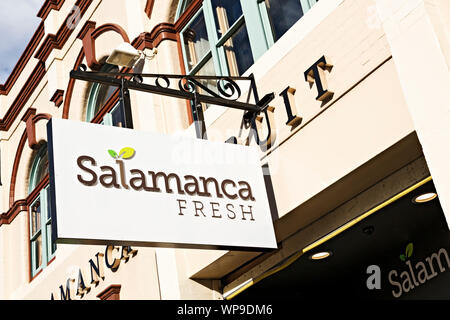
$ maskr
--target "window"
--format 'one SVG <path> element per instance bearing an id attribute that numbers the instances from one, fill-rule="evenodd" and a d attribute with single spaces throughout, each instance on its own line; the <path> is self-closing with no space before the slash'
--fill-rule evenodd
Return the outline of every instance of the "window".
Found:
<path id="1" fill-rule="evenodd" d="M 89 95 L 87 111 L 87 121 L 92 121 L 98 114 L 102 112 L 107 103 L 112 97 L 118 88 L 119 87 L 104 85 L 105 84 L 94 83 L 90 91 Z M 125 127 L 125 113 L 123 105 L 119 100 L 112 108 L 109 112 L 105 113 L 102 119 L 101 123 L 105 125 L 121 127 Z M 117 66 L 106 64 L 101 68 L 101 72 L 119 72 L 119 68 Z"/>
<path id="2" fill-rule="evenodd" d="M 218 74 L 234 76 L 242 75 L 254 62 L 244 16 L 241 5 L 240 0 L 205 0 L 203 6 L 181 32 L 182 45 L 185 61 L 186 71 L 192 75 L 213 75 Z"/>
<path id="3" fill-rule="evenodd" d="M 54 256 L 56 249 L 56 244 L 51 241 L 51 215 L 48 203 L 49 199 L 49 189 L 48 184 L 39 190 L 29 209 L 30 233 L 31 265 L 31 275 L 34 276 L 47 265 Z M 29 193 L 34 191 L 48 174 L 48 158 L 46 145 L 41 147 L 36 155 L 32 165 L 29 183 Z"/>
<path id="4" fill-rule="evenodd" d="M 304 12 L 310 8 L 316 1 L 300 0 L 265 0 L 260 2 L 260 9 L 262 12 L 262 18 L 265 22 L 269 21 L 269 26 L 271 27 L 266 26 L 265 30 L 270 30 L 272 34 L 268 35 L 269 43 L 275 42 L 296 22 L 303 16 Z"/>
<path id="5" fill-rule="evenodd" d="M 201 7 L 190 20 L 182 23 L 184 27 L 180 32 L 181 45 L 186 73 L 190 75 L 211 75 L 240 76 L 271 46 L 285 34 L 288 29 L 304 15 L 318 0 L 203 0 Z M 191 6 L 198 6 L 198 0 L 184 0 L 179 3 L 177 14 L 177 19 Z M 205 85 L 213 85 L 205 81 Z"/>

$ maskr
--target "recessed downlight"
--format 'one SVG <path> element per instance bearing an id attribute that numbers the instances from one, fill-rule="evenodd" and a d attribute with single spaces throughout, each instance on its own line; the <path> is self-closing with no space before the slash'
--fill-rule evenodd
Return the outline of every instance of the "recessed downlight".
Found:
<path id="1" fill-rule="evenodd" d="M 433 192 L 428 192 L 430 193 L 425 193 L 418 196 L 413 199 L 413 202 L 418 203 L 423 203 L 428 202 L 436 198 L 437 196 L 437 194 Z"/>
<path id="2" fill-rule="evenodd" d="M 319 252 L 312 255 L 310 257 L 311 260 L 320 260 L 328 258 L 330 255 L 331 257 L 331 252 L 329 251 L 322 251 L 324 252 Z"/>

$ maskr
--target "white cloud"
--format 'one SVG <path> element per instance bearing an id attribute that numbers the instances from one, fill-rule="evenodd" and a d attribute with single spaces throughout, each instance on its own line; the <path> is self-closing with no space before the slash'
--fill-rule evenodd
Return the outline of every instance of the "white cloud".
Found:
<path id="1" fill-rule="evenodd" d="M 37 13 L 43 4 L 45 0 L 0 0 L 0 30 L 3 30 L 0 33 L 0 83 L 4 83 L 8 77 L 17 62 L 34 33 L 41 20 L 37 17 Z"/>

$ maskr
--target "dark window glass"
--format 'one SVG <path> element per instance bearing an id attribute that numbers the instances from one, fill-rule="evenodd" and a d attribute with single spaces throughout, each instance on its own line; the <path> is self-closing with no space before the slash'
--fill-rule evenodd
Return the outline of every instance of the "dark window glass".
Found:
<path id="1" fill-rule="evenodd" d="M 117 89 L 117 87 L 115 86 L 110 86 L 102 84 L 96 84 L 98 87 L 95 89 L 97 90 L 94 103 L 95 103 L 94 112 L 94 117 L 101 109 Z M 102 72 L 110 72 L 114 73 L 119 72 L 119 67 L 110 65 L 106 65 L 102 67 Z"/>
<path id="2" fill-rule="evenodd" d="M 54 242 L 52 242 L 51 233 L 51 222 L 50 222 L 46 225 L 47 231 L 46 236 L 47 234 L 47 239 L 46 239 L 48 247 L 47 246 L 48 253 L 47 251 L 47 256 L 50 256 L 54 254 L 56 250 L 56 243 Z"/>
<path id="3" fill-rule="evenodd" d="M 48 186 L 46 189 L 47 198 L 48 208 L 50 208 L 50 205 L 49 204 L 51 200 L 50 188 Z M 51 211 L 48 209 L 46 213 L 46 217 L 48 221 L 49 220 L 51 219 Z"/>
<path id="4" fill-rule="evenodd" d="M 195 0 L 188 0 L 184 1 L 184 2 L 181 8 L 179 15 L 181 16 L 192 3 Z"/>
<path id="5" fill-rule="evenodd" d="M 276 41 L 296 22 L 303 16 L 303 11 L 299 0 L 265 0 L 266 5 L 270 21 L 271 22 L 274 39 Z"/>
<path id="6" fill-rule="evenodd" d="M 111 114 L 112 120 L 112 125 L 118 127 L 125 127 L 125 121 L 123 104 L 121 103 L 120 103 L 112 110 Z"/>
<path id="7" fill-rule="evenodd" d="M 33 270 L 38 269 L 42 264 L 42 247 L 41 224 L 41 209 L 40 200 L 36 200 L 31 207 L 31 234 L 32 238 L 31 243 L 32 249 L 34 254 L 32 256 L 33 259 L 32 264 Z"/>
<path id="8" fill-rule="evenodd" d="M 105 104 L 112 95 L 117 88 L 118 87 L 112 86 L 100 85 L 97 97 L 95 109 L 95 114 L 99 113 L 98 112 Z"/>
<path id="9" fill-rule="evenodd" d="M 47 256 L 49 257 L 55 253 L 56 249 L 56 243 L 52 242 L 51 231 L 51 212 L 49 204 L 46 212 L 47 220 L 46 226 L 47 234 L 47 244 L 49 244 L 47 251 L 48 249 Z M 50 203 L 51 199 L 50 191 L 50 187 L 46 189 L 47 199 L 47 203 Z"/>
<path id="10" fill-rule="evenodd" d="M 32 205 L 31 210 L 31 233 L 33 237 L 37 232 L 39 232 L 41 228 L 41 214 L 40 201 L 38 200 Z"/>
<path id="11" fill-rule="evenodd" d="M 244 24 L 225 42 L 224 47 L 227 62 L 230 75 L 234 76 L 238 76 L 243 74 L 254 62 L 247 31 L 245 24 Z"/>
<path id="12" fill-rule="evenodd" d="M 241 5 L 239 0 L 212 0 L 212 4 L 216 26 L 219 40 L 226 32 L 238 19 L 242 14 L 242 10 Z"/>
<path id="13" fill-rule="evenodd" d="M 183 33 L 184 47 L 185 48 L 188 71 L 191 71 L 194 66 L 209 52 L 210 48 L 204 16 L 202 11 L 198 16 L 190 23 Z"/>
<path id="14" fill-rule="evenodd" d="M 38 164 L 37 165 L 36 171 L 34 175 L 33 188 L 37 186 L 48 173 L 48 156 L 46 147 L 44 152 L 43 152 Z"/>
<path id="15" fill-rule="evenodd" d="M 211 57 L 198 71 L 195 75 L 198 76 L 215 76 L 215 71 L 213 61 Z M 213 91 L 217 90 L 214 88 L 216 87 L 215 80 L 205 79 L 200 81 L 202 84 L 211 90 Z M 211 105 L 207 104 L 203 103 L 202 102 L 203 110 L 205 110 Z M 203 90 L 199 87 L 198 91 L 200 94 L 204 94 Z"/>
<path id="16" fill-rule="evenodd" d="M 35 256 L 34 254 L 34 269 L 38 269 L 42 264 L 42 238 L 40 233 L 39 236 L 32 242 L 32 246 L 34 247 Z"/>

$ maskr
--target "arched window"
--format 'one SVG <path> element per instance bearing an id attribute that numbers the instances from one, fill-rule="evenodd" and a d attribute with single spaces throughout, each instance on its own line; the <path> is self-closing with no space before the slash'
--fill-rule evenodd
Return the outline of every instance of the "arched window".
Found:
<path id="1" fill-rule="evenodd" d="M 43 179 L 48 173 L 48 158 L 47 149 L 46 145 L 42 145 L 36 155 L 35 155 L 31 169 L 29 187 L 29 193 L 31 193 Z"/>
<path id="2" fill-rule="evenodd" d="M 31 270 L 31 275 L 34 276 L 47 265 L 54 256 L 56 249 L 56 244 L 51 241 L 51 217 L 50 208 L 48 204 L 49 200 L 49 189 L 48 184 L 42 187 L 41 183 L 48 174 L 48 161 L 47 146 L 43 145 L 36 154 L 33 161 L 30 174 L 28 191 L 30 193 L 34 192 L 36 196 L 29 209 L 30 234 Z"/>
<path id="3" fill-rule="evenodd" d="M 179 2 L 176 19 L 180 18 L 185 11 L 199 8 L 189 21 L 179 21 L 184 26 L 180 32 L 180 36 L 185 70 L 188 75 L 211 75 L 240 76 L 266 51 L 279 39 L 283 36 L 288 29 L 304 15 L 318 0 L 205 0 L 199 5 L 200 0 L 183 0 Z"/>
<path id="4" fill-rule="evenodd" d="M 88 100 L 87 113 L 87 121 L 92 121 L 97 115 L 102 112 L 104 107 L 108 107 L 106 105 L 118 88 L 119 87 L 114 86 L 110 86 L 103 84 L 98 83 L 94 83 L 91 87 Z M 121 127 L 125 127 L 125 121 L 124 108 L 121 102 L 117 102 L 111 109 L 106 112 L 102 118 L 101 123 L 105 125 L 116 126 Z M 104 64 L 100 71 L 103 72 L 119 72 L 119 68 L 116 66 L 108 64 Z"/>

